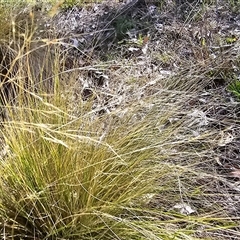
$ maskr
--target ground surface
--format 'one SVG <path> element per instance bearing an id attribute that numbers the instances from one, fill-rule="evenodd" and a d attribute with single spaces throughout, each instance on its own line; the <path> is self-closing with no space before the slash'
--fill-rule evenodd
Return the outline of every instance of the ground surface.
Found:
<path id="1" fill-rule="evenodd" d="M 121 108 L 126 103 L 133 100 L 141 101 L 141 97 L 149 95 L 160 94 L 165 82 L 169 82 L 169 77 L 173 82 L 171 88 L 181 85 L 184 91 L 185 81 L 192 81 L 193 94 L 191 101 L 186 103 L 186 109 L 191 109 L 193 115 L 188 115 L 189 121 L 188 129 L 197 137 L 203 132 L 213 131 L 219 133 L 219 146 L 213 147 L 212 152 L 207 156 L 211 161 L 204 160 L 197 167 L 204 169 L 209 178 L 204 178 L 204 184 L 209 184 L 214 199 L 214 192 L 227 194 L 221 199 L 215 199 L 232 216 L 239 217 L 240 206 L 239 201 L 240 156 L 239 151 L 240 144 L 239 127 L 240 104 L 227 89 L 229 82 L 240 76 L 239 65 L 239 55 L 240 19 L 239 8 L 233 6 L 225 1 L 219 1 L 218 5 L 202 5 L 196 1 L 187 1 L 183 4 L 170 1 L 160 4 L 153 1 L 131 1 L 118 3 L 113 1 L 109 1 L 99 4 L 90 4 L 86 7 L 74 7 L 61 12 L 55 16 L 49 26 L 55 29 L 58 37 L 63 39 L 63 49 L 69 52 L 70 59 L 68 63 L 71 69 L 71 60 L 84 69 L 78 80 L 81 90 L 78 96 L 87 99 L 96 91 L 97 95 L 96 106 L 101 114 L 116 108 Z M 215 181 L 212 173 L 220 176 Z"/>
<path id="2" fill-rule="evenodd" d="M 219 1 L 218 5 L 202 5 L 193 1 L 178 5 L 171 1 L 157 5 L 154 1 L 131 1 L 127 4 L 123 2 L 119 3 L 111 1 L 100 4 L 90 4 L 85 7 L 73 7 L 56 15 L 49 26 L 57 32 L 57 36 L 62 38 L 63 49 L 70 53 L 67 67 L 71 68 L 74 61 L 85 71 L 78 79 L 83 89 L 83 93 L 91 95 L 91 91 L 97 91 L 106 97 L 100 99 L 105 108 L 118 107 L 129 99 L 135 97 L 140 100 L 142 96 L 160 93 L 167 79 L 171 78 L 175 81 L 170 88 L 181 85 L 183 90 L 186 81 L 191 81 L 193 90 L 198 89 L 198 84 L 201 91 L 186 104 L 186 108 L 192 108 L 194 118 L 199 116 L 199 124 L 203 129 L 213 128 L 224 133 L 222 146 L 217 150 L 221 152 L 220 161 L 225 167 L 231 162 L 236 166 L 239 155 L 238 150 L 239 139 L 238 134 L 239 102 L 227 89 L 228 84 L 235 78 L 239 78 L 239 53 L 240 19 L 239 10 L 224 1 Z M 126 76 L 131 76 L 130 82 L 125 82 Z"/>

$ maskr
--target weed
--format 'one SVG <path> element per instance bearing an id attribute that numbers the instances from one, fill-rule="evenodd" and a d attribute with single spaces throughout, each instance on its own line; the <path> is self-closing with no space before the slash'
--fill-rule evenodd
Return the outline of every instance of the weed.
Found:
<path id="1" fill-rule="evenodd" d="M 236 97 L 240 100 L 240 81 L 238 80 L 236 80 L 232 82 L 228 87 L 229 91 Z"/>
<path id="2" fill-rule="evenodd" d="M 112 24 L 114 26 L 116 33 L 116 39 L 119 41 L 123 40 L 126 36 L 127 31 L 133 28 L 134 26 L 135 25 L 133 20 L 129 17 L 122 15 L 115 19 L 114 20 Z"/>

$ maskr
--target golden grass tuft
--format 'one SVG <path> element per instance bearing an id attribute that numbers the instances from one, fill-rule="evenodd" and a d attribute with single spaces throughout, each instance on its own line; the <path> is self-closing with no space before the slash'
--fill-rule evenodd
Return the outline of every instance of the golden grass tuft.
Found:
<path id="1" fill-rule="evenodd" d="M 11 121 L 3 123 L 2 134 L 5 144 L 9 147 L 9 151 L 4 161 L 1 162 L 0 203 L 0 216 L 4 237 L 38 239 L 124 239 L 127 235 L 133 239 L 158 239 L 159 232 L 154 222 L 158 219 L 149 215 L 152 210 L 146 206 L 146 196 L 156 192 L 159 174 L 165 173 L 166 169 L 156 167 L 160 164 L 155 159 L 159 146 L 173 131 L 166 130 L 154 139 L 158 131 L 158 127 L 166 121 L 166 114 L 158 118 L 154 115 L 157 109 L 152 110 L 136 123 L 133 113 L 119 119 L 115 114 L 93 120 L 88 119 L 85 115 L 75 118 L 66 113 L 63 103 L 59 106 L 31 97 L 25 106 L 14 110 Z M 149 229 L 151 225 L 156 227 L 156 233 Z"/>
<path id="2" fill-rule="evenodd" d="M 57 39 L 36 40 L 33 35 L 35 28 L 27 29 L 11 46 L 5 39 L 1 56 L 3 66 L 7 66 L 1 76 L 1 87 L 8 84 L 2 94 L 2 107 L 5 112 L 5 118 L 1 123 L 0 134 L 2 147 L 0 165 L 0 235 L 2 239 L 67 239 L 71 240 L 84 239 L 102 240 L 111 239 L 178 239 L 219 239 L 226 234 L 230 237 L 238 235 L 238 219 L 230 216 L 227 206 L 230 196 L 220 190 L 224 183 L 228 186 L 232 187 L 228 181 L 212 170 L 215 163 L 216 149 L 220 136 L 219 129 L 209 129 L 207 124 L 200 125 L 207 119 L 200 105 L 198 111 L 192 108 L 192 102 L 198 97 L 197 93 L 207 85 L 209 80 L 201 79 L 193 76 L 207 73 L 209 65 L 204 66 L 196 65 L 188 72 L 184 71 L 168 79 L 152 79 L 153 86 L 147 84 L 140 88 L 128 79 L 123 79 L 124 84 L 134 84 L 124 96 L 128 99 L 114 110 L 99 115 L 93 99 L 83 100 L 73 98 L 72 87 L 81 71 L 81 67 L 65 71 L 63 64 L 67 57 L 61 55 Z M 128 72 L 120 78 L 129 76 Z"/>

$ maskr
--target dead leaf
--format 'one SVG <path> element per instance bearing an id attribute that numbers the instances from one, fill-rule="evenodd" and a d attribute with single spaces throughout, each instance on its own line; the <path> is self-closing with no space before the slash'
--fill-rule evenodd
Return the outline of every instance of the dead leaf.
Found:
<path id="1" fill-rule="evenodd" d="M 178 203 L 180 204 L 176 204 L 173 208 L 178 210 L 181 214 L 188 215 L 192 214 L 193 213 L 197 211 L 194 209 L 189 205 L 185 203 Z"/>

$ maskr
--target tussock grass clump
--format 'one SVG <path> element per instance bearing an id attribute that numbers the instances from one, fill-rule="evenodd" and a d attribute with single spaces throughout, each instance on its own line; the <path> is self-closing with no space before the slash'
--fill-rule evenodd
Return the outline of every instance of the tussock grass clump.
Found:
<path id="1" fill-rule="evenodd" d="M 2 132 L 4 140 L 9 148 L 8 156 L 1 162 L 0 203 L 0 216 L 2 236 L 6 238 L 21 239 L 115 239 L 158 239 L 160 232 L 154 222 L 154 215 L 150 216 L 150 210 L 146 206 L 146 194 L 155 193 L 157 187 L 156 182 L 161 171 L 165 172 L 164 168 L 153 168 L 159 164 L 155 159 L 158 150 L 157 146 L 160 140 L 164 140 L 172 132 L 166 131 L 156 142 L 153 138 L 157 131 L 157 126 L 166 120 L 165 116 L 157 119 L 152 113 L 136 122 L 133 115 L 122 119 L 112 116 L 91 121 L 84 116 L 76 118 L 70 121 L 69 115 L 59 108 L 48 103 L 39 102 L 35 99 L 35 108 L 19 108 L 17 115 L 23 117 L 17 121 L 13 120 L 5 123 Z"/>
<path id="2" fill-rule="evenodd" d="M 219 146 L 228 148 L 231 135 L 222 126 L 213 128 L 219 121 L 211 111 L 211 91 L 205 92 L 218 75 L 224 72 L 226 66 L 226 79 L 233 69 L 224 64 L 237 59 L 231 55 L 233 49 L 226 53 L 227 59 L 216 56 L 215 63 L 208 54 L 199 63 L 186 58 L 175 73 L 173 68 L 164 78 L 158 71 L 152 74 L 141 72 L 144 63 L 136 64 L 137 58 L 126 60 L 118 58 L 114 64 L 107 62 L 96 64 L 97 59 L 82 68 L 74 61 L 64 68 L 64 62 L 68 60 L 60 45 L 61 40 L 36 37 L 37 31 L 32 23 L 20 29 L 25 30 L 14 34 L 10 31 L 13 41 L 7 41 L 11 38 L 3 39 L 0 53 L 1 67 L 1 103 L 7 117 L 1 122 L 0 135 L 2 150 L 0 154 L 0 236 L 4 239 L 110 239 L 230 239 L 239 235 L 239 223 L 238 210 L 239 188 L 225 176 L 218 173 L 216 165 L 225 166 L 221 161 L 222 152 L 217 152 Z M 106 69 L 106 84 L 93 84 L 86 87 L 87 79 L 87 71 L 98 67 Z M 91 90 L 92 95 L 84 98 L 84 87 Z M 165 53 L 159 54 L 156 50 L 156 56 L 167 63 L 168 59 L 162 59 Z M 152 63 L 150 55 L 149 61 L 145 59 L 146 65 Z M 60 6 L 53 8 L 54 15 Z M 14 29 L 12 22 L 9 28 Z M 30 20 L 32 15 L 27 13 Z M 234 173 L 238 174 L 238 168 Z"/>
<path id="3" fill-rule="evenodd" d="M 3 83 L 11 83 L 11 89 L 17 88 L 18 92 L 2 92 L 3 102 L 7 99 L 7 93 L 16 101 L 10 103 L 6 101 L 5 106 L 9 120 L 2 122 L 1 133 L 2 143 L 8 150 L 0 164 L 0 221 L 1 237 L 7 239 L 146 239 L 160 239 L 161 235 L 171 234 L 163 228 L 158 228 L 156 215 L 147 204 L 158 187 L 157 182 L 159 174 L 167 172 L 164 167 L 158 168 L 159 162 L 155 159 L 159 151 L 158 146 L 161 141 L 168 141 L 173 133 L 167 129 L 159 132 L 175 108 L 170 110 L 165 96 L 161 101 L 157 100 L 155 106 L 150 102 L 146 102 L 146 106 L 129 106 L 129 114 L 114 113 L 97 117 L 93 111 L 87 111 L 91 102 L 81 103 L 77 117 L 72 109 L 74 104 L 70 101 L 66 91 L 61 91 L 65 86 L 59 77 L 63 76 L 61 59 L 55 54 L 49 68 L 43 67 L 38 68 L 36 76 L 34 69 L 38 66 L 38 62 L 29 60 L 28 55 L 34 52 L 41 53 L 42 47 L 32 49 L 27 47 L 32 43 L 31 38 L 26 38 L 23 47 L 17 51 L 8 68 Z M 45 94 L 44 81 L 49 81 L 46 74 L 51 74 L 53 84 L 52 95 Z M 51 59 L 51 55 L 46 54 L 44 64 Z M 14 67 L 15 60 L 19 61 L 15 72 Z M 48 48 L 47 41 L 44 46 Z M 22 53 L 22 49 L 27 52 Z M 71 81 L 71 72 L 69 76 Z"/>

